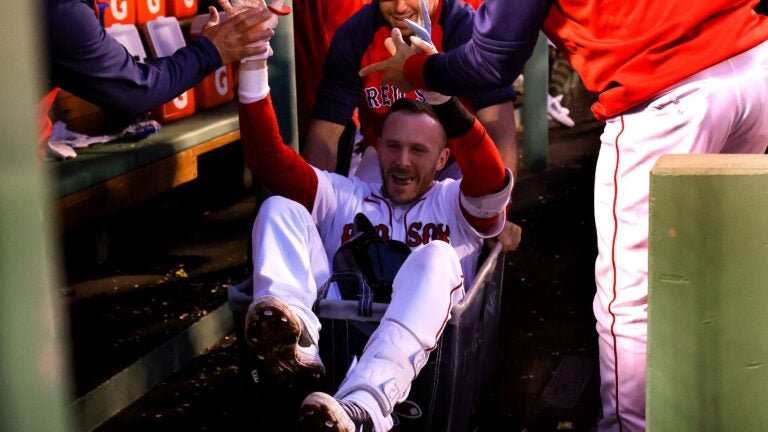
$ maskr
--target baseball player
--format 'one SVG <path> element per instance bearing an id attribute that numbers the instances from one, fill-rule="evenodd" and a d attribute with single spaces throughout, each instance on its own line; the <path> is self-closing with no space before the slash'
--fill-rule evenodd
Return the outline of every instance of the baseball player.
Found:
<path id="1" fill-rule="evenodd" d="M 359 360 L 352 365 L 335 395 L 311 393 L 302 404 L 300 422 L 306 430 L 341 431 L 373 430 L 381 432 L 392 428 L 392 407 L 407 396 L 410 385 L 435 347 L 454 305 L 464 296 L 464 283 L 471 283 L 484 239 L 497 235 L 505 223 L 505 210 L 513 183 L 512 173 L 504 167 L 496 147 L 481 124 L 454 98 L 439 97 L 445 102 L 435 107 L 405 98 L 394 104 L 383 124 L 379 158 L 383 183 L 372 184 L 313 168 L 282 142 L 269 95 L 265 60 L 248 60 L 240 65 L 240 119 L 244 156 L 254 176 L 278 196 L 264 201 L 253 227 L 253 299 L 246 316 L 246 337 L 253 353 L 266 369 L 279 376 L 324 374 L 324 366 L 318 354 L 320 322 L 311 310 L 320 286 L 330 277 L 329 263 L 341 243 L 351 236 L 355 215 L 363 213 L 383 238 L 401 241 L 412 250 L 393 281 L 391 302 L 377 330 L 371 336 Z M 451 153 L 465 173 L 463 180 L 434 181 L 434 174 L 446 164 Z M 329 298 L 339 298 L 338 288 L 331 287 Z"/>
<path id="2" fill-rule="evenodd" d="M 406 19 L 421 23 L 430 22 L 430 36 L 435 47 L 440 51 L 453 49 L 471 38 L 472 22 L 475 13 L 472 7 L 459 0 L 426 0 L 426 11 L 423 11 L 421 0 L 372 0 L 337 29 L 329 47 L 320 85 L 315 100 L 313 115 L 302 154 L 313 166 L 332 171 L 336 168 L 338 142 L 349 120 L 357 110 L 362 140 L 357 143 L 358 149 L 366 149 L 355 174 L 366 180 L 380 181 L 375 148 L 384 118 L 391 105 L 399 98 L 404 97 L 425 101 L 421 91 L 402 91 L 396 87 L 381 83 L 380 76 L 359 77 L 358 72 L 361 67 L 389 58 L 392 54 L 383 46 L 392 28 L 399 28 L 407 38 L 414 32 L 404 23 Z M 468 99 L 467 106 L 472 108 L 499 148 L 506 166 L 515 173 L 517 160 L 514 112 L 515 93 L 510 86 L 492 86 L 472 93 Z M 446 175 L 458 176 L 455 172 Z"/>
<path id="3" fill-rule="evenodd" d="M 768 139 L 768 18 L 753 12 L 758 0 L 715 0 L 704 2 L 643 0 L 627 2 L 557 0 L 551 1 L 527 0 L 516 1 L 486 0 L 478 12 L 472 41 L 452 52 L 433 56 L 415 55 L 413 48 L 398 40 L 398 53 L 386 62 L 360 72 L 385 71 L 385 81 L 393 81 L 401 88 L 428 88 L 447 94 L 465 93 L 479 87 L 511 82 L 519 73 L 542 29 L 579 73 L 587 89 L 600 94 L 591 111 L 605 123 L 595 180 L 595 214 L 599 254 L 595 265 L 597 290 L 594 305 L 600 349 L 601 392 L 604 414 L 599 426 L 600 431 L 639 431 L 645 428 L 646 342 L 647 330 L 647 259 L 649 172 L 657 159 L 665 153 L 764 153 Z"/>
<path id="4" fill-rule="evenodd" d="M 322 75 L 322 67 L 333 36 L 338 27 L 370 0 L 293 0 L 294 38 L 295 57 L 296 65 L 297 107 L 298 129 L 300 143 L 305 143 L 316 95 Z"/>

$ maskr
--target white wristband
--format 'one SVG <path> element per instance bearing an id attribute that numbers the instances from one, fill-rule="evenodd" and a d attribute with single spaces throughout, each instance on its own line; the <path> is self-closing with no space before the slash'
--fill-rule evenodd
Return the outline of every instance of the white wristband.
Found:
<path id="1" fill-rule="evenodd" d="M 239 77 L 239 87 L 238 94 L 240 102 L 246 104 L 252 103 L 264 99 L 270 91 L 268 80 L 268 68 L 262 68 L 264 69 L 252 70 L 240 70 Z"/>
<path id="2" fill-rule="evenodd" d="M 514 181 L 511 172 L 507 167 L 507 183 L 499 192 L 489 195 L 478 197 L 466 197 L 462 192 L 460 195 L 460 201 L 463 207 L 470 215 L 481 218 L 488 218 L 500 213 L 505 209 L 512 191 Z"/>
<path id="3" fill-rule="evenodd" d="M 266 52 L 252 56 L 244 57 L 246 58 L 241 59 L 241 62 L 245 62 L 251 60 L 257 60 L 266 59 L 273 55 L 273 51 L 269 42 L 269 39 L 265 41 L 257 42 L 247 45 L 250 47 L 260 46 L 264 46 L 268 49 Z"/>

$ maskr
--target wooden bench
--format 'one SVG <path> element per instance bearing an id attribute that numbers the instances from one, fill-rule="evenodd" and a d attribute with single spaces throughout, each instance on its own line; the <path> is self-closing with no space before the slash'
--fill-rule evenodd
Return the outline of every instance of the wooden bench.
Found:
<path id="1" fill-rule="evenodd" d="M 54 210 L 58 215 L 61 227 L 65 230 L 111 215 L 197 178 L 198 156 L 239 140 L 240 136 L 237 107 L 237 103 L 233 102 L 210 110 L 199 112 L 190 117 L 164 125 L 157 133 L 138 141 L 124 140 L 92 146 L 78 151 L 78 157 L 69 160 L 47 163 L 46 167 L 53 181 L 52 192 L 54 200 Z"/>

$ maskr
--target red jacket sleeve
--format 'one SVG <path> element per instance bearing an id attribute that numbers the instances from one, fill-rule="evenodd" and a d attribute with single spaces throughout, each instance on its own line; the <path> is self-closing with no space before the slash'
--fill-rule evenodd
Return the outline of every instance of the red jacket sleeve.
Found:
<path id="1" fill-rule="evenodd" d="M 301 204 L 311 212 L 313 207 L 318 185 L 318 179 L 314 169 L 292 149 L 285 145 L 280 134 L 271 99 L 269 95 L 265 99 L 249 104 L 239 103 L 239 116 L 241 132 L 241 140 L 245 161 L 255 180 L 262 182 L 272 193 L 291 199 Z"/>

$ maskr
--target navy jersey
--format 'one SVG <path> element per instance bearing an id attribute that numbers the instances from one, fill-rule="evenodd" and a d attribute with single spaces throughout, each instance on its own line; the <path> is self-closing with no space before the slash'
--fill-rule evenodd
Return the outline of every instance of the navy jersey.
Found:
<path id="1" fill-rule="evenodd" d="M 101 27 L 90 0 L 45 0 L 44 12 L 49 72 L 49 88 L 59 87 L 102 107 L 129 113 L 145 112 L 176 97 L 193 86 L 221 66 L 221 57 L 211 41 L 203 37 L 197 39 L 171 56 L 145 64 L 137 63 L 122 45 L 107 34 Z"/>
<path id="2" fill-rule="evenodd" d="M 326 58 L 324 72 L 314 107 L 314 118 L 344 125 L 352 116 L 355 108 L 360 108 L 359 114 L 361 131 L 367 142 L 374 143 L 380 135 L 384 117 L 393 103 L 401 97 L 406 97 L 423 100 L 418 91 L 404 94 L 398 89 L 380 82 L 381 74 L 372 74 L 364 78 L 359 77 L 358 71 L 363 67 L 391 57 L 382 42 L 390 35 L 390 28 L 379 12 L 379 1 L 375 0 L 365 6 L 342 25 L 335 33 Z M 449 51 L 471 39 L 475 10 L 460 0 L 440 0 L 432 18 L 432 39 L 438 51 Z M 469 97 L 469 104 L 474 111 L 490 106 L 513 100 L 515 95 L 510 86 L 502 86 L 475 93 Z"/>

